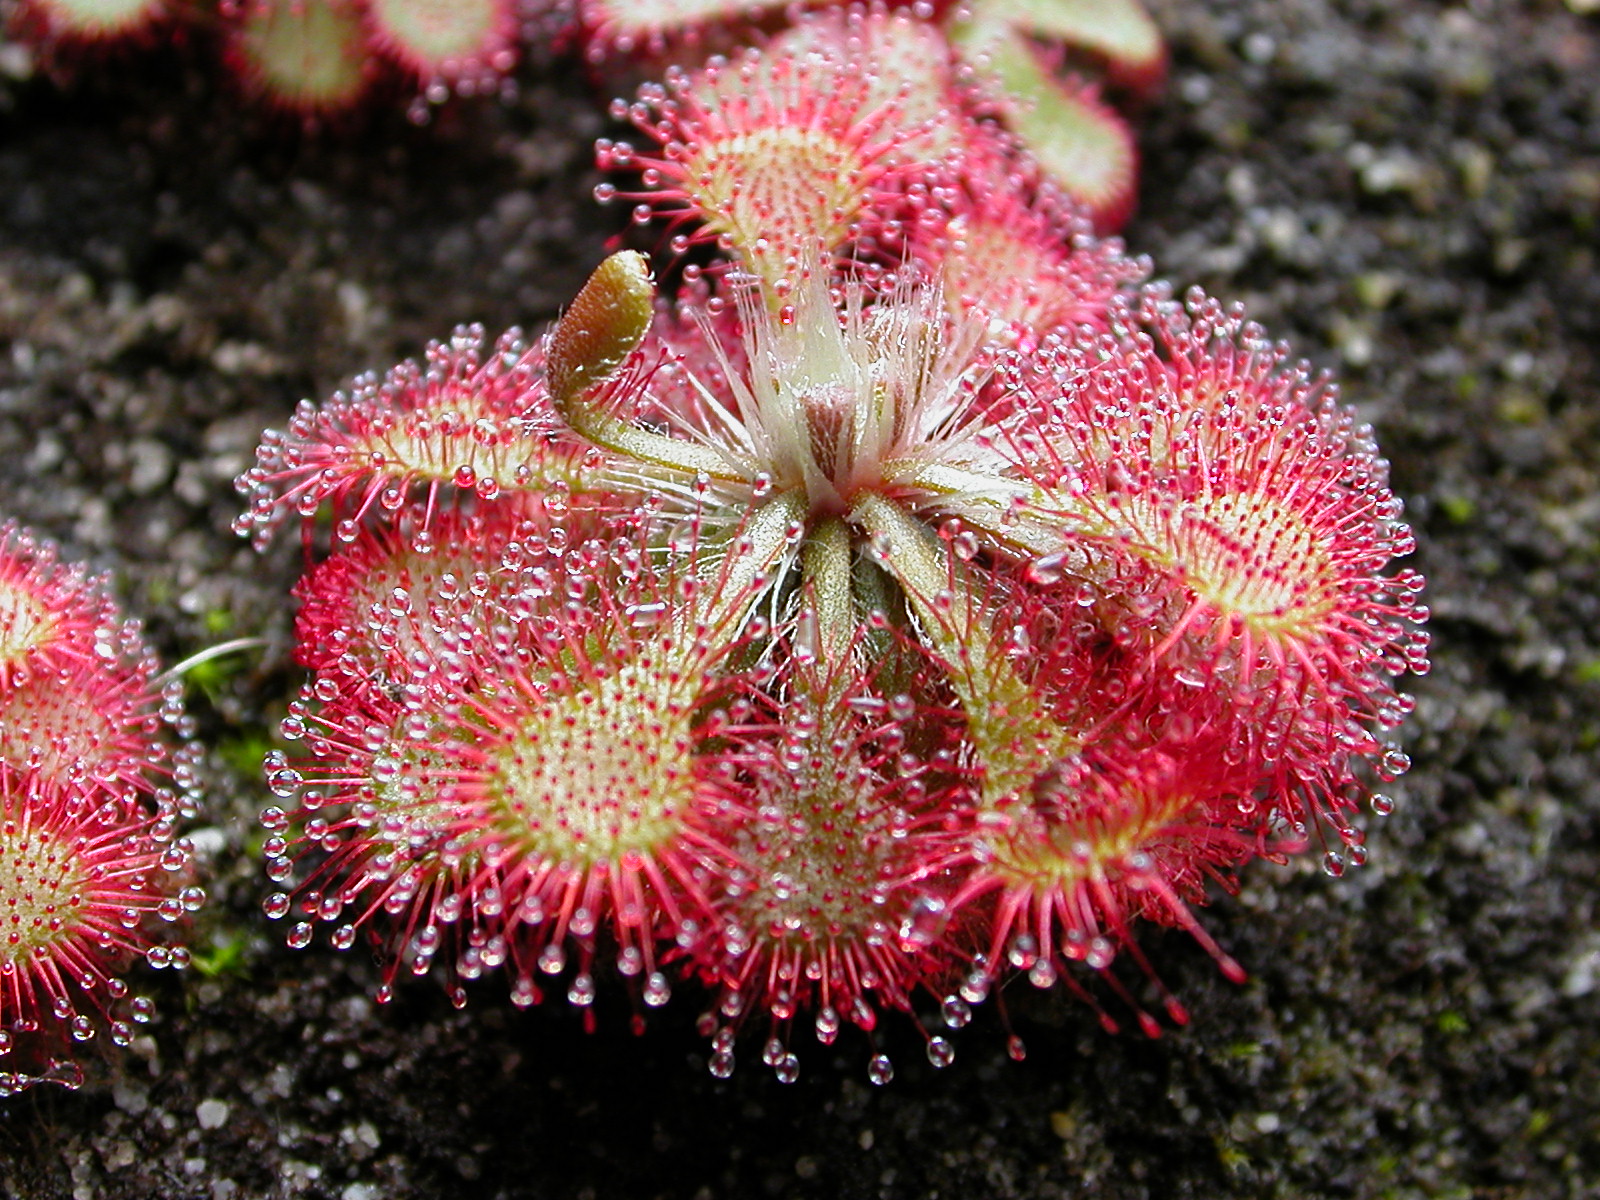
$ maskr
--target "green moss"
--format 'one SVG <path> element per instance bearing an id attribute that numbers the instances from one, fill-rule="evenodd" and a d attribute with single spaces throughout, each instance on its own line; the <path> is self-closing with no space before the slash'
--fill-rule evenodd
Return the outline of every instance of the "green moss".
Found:
<path id="1" fill-rule="evenodd" d="M 1377 310 L 1387 308 L 1395 297 L 1402 282 L 1395 274 L 1379 271 L 1370 271 L 1356 277 L 1353 284 L 1353 288 L 1356 298 L 1364 307 Z"/>
<path id="2" fill-rule="evenodd" d="M 1465 496 L 1447 493 L 1437 497 L 1437 507 L 1446 519 L 1455 525 L 1462 526 L 1472 523 L 1476 515 L 1476 506 L 1473 500 Z"/>
<path id="3" fill-rule="evenodd" d="M 1531 425 L 1546 419 L 1545 407 L 1536 396 L 1524 390 L 1508 390 L 1502 397 L 1497 407 L 1498 417 L 1507 423 L 1519 425 Z"/>
<path id="4" fill-rule="evenodd" d="M 1583 684 L 1600 682 L 1600 658 L 1592 658 L 1579 663 L 1574 667 L 1573 676 L 1576 682 Z"/>
<path id="5" fill-rule="evenodd" d="M 242 931 L 218 934 L 209 949 L 195 947 L 191 952 L 192 967 L 204 978 L 211 979 L 226 975 L 241 976 L 245 974 L 247 935 Z"/>
<path id="6" fill-rule="evenodd" d="M 206 695 L 214 704 L 228 682 L 237 672 L 238 668 L 236 664 L 229 664 L 223 657 L 198 663 L 188 669 L 185 676 L 188 683 Z"/>
<path id="7" fill-rule="evenodd" d="M 217 745 L 217 752 L 229 769 L 240 777 L 254 779 L 260 776 L 265 755 L 272 749 L 273 744 L 265 729 L 242 730 L 237 736 L 221 739 Z"/>
<path id="8" fill-rule="evenodd" d="M 1225 1171 L 1232 1175 L 1238 1175 L 1249 1169 L 1250 1163 L 1250 1155 L 1237 1144 L 1219 1135 L 1215 1142 L 1218 1159 Z"/>

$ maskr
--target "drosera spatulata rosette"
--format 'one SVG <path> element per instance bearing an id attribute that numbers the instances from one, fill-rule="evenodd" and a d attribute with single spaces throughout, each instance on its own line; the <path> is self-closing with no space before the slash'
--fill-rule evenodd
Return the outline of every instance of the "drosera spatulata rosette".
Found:
<path id="1" fill-rule="evenodd" d="M 312 673 L 269 764 L 269 915 L 289 921 L 291 944 L 376 945 L 387 997 L 400 973 L 439 974 L 458 1003 L 472 979 L 503 969 L 518 1005 L 562 993 L 590 1019 L 607 973 L 628 979 L 638 1023 L 686 977 L 705 987 L 713 1071 L 732 1071 L 741 1029 L 763 1030 L 763 1058 L 784 1081 L 799 1075 L 796 1030 L 864 1038 L 875 1083 L 894 1073 L 874 1030 L 884 1012 L 909 1013 L 939 1067 L 955 1054 L 923 1009 L 953 1030 L 1014 978 L 1074 992 L 1118 1028 L 1126 1012 L 1149 1035 L 1189 1017 L 1137 943 L 1141 921 L 1187 930 L 1234 980 L 1244 973 L 1194 913 L 1250 864 L 1316 846 L 1333 876 L 1366 859 L 1359 802 L 1407 764 L 1388 736 L 1411 708 L 1394 681 L 1427 668 L 1420 576 L 1392 566 L 1412 545 L 1371 433 L 1319 378 L 1230 307 L 1156 283 L 1009 139 L 955 107 L 917 111 L 880 46 L 916 44 L 927 29 L 907 15 L 852 8 L 734 61 L 680 73 L 624 110 L 655 146 L 645 154 L 602 143 L 602 162 L 636 174 L 639 221 L 667 214 L 679 292 L 661 299 L 642 253 L 613 254 L 538 344 L 465 329 L 412 365 L 300 410 L 239 481 L 250 507 L 239 528 L 262 541 L 297 516 L 309 551 L 297 654 Z M 839 178 L 806 182 L 778 152 L 824 139 L 856 156 Z"/>
<path id="2" fill-rule="evenodd" d="M 162 674 L 136 623 L 121 616 L 104 581 L 61 561 L 53 545 L 14 523 L 0 524 L 0 1095 L 10 1095 L 45 1081 L 77 1088 L 83 1080 L 81 1045 L 100 1037 L 124 1046 L 153 1012 L 149 999 L 132 994 L 123 972 L 139 957 L 156 967 L 182 967 L 189 954 L 161 929 L 199 907 L 205 897 L 192 878 L 189 847 L 180 829 L 198 814 L 197 746 L 176 743 L 167 726 L 185 734 L 181 682 Z"/>
<path id="3" fill-rule="evenodd" d="M 448 987 L 503 966 L 519 1003 L 559 986 L 575 1005 L 592 1006 L 602 955 L 631 977 L 647 1008 L 666 995 L 672 966 L 711 985 L 715 1069 L 731 1070 L 734 1030 L 763 1013 L 769 1064 L 786 1080 L 800 1069 L 791 1041 L 803 1013 L 823 1041 L 930 995 L 951 1025 L 1014 973 L 1083 993 L 1112 1025 L 1118 1005 L 1160 1030 L 1116 962 L 1130 958 L 1173 1022 L 1188 1018 L 1138 950 L 1133 925 L 1146 919 L 1189 929 L 1236 979 L 1240 972 L 1191 912 L 1255 856 L 1279 857 L 1332 830 L 1331 870 L 1364 855 L 1349 805 L 1365 780 L 1401 765 L 1378 738 L 1407 708 L 1389 680 L 1423 661 L 1410 575 L 1381 574 L 1407 542 L 1369 438 L 1326 389 L 1207 300 L 1176 306 L 1161 288 L 1113 287 L 1094 318 L 1011 337 L 992 313 L 952 307 L 907 269 L 883 292 L 806 263 L 780 306 L 758 280 L 734 271 L 652 318 L 644 260 L 630 252 L 608 261 L 549 338 L 524 398 L 548 437 L 583 448 L 587 490 L 538 453 L 521 480 L 487 495 L 447 472 L 406 479 L 400 506 L 362 503 L 311 578 L 347 581 L 381 644 L 411 648 L 379 672 L 362 662 L 336 683 L 319 667 L 272 774 L 289 807 L 270 811 L 274 915 L 292 918 L 296 946 L 327 921 L 342 946 L 365 924 L 394 969 L 444 967 Z M 422 588 L 354 585 L 356 563 L 399 554 Z M 694 629 L 692 658 L 678 660 L 636 632 Z M 484 540 L 469 553 L 438 543 L 442 511 Z M 690 829 L 694 855 L 621 834 Z M 513 501 L 538 514 L 520 529 L 492 515 Z M 628 533 L 597 536 L 584 497 Z M 649 747 L 633 741 L 645 711 L 664 716 Z M 874 1044 L 870 1075 L 881 1083 L 893 1070 Z M 949 1062 L 952 1043 L 930 1034 L 929 1058 Z M 338 597 L 314 600 L 324 635 Z M 1071 241 L 1103 269 L 1103 246 Z M 699 680 L 682 699 L 667 677 Z M 302 409 L 301 431 L 330 428 Z"/>

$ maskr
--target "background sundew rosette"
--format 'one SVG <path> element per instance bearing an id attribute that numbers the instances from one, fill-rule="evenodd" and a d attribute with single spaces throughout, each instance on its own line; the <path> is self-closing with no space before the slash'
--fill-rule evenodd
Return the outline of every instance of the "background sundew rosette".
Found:
<path id="1" fill-rule="evenodd" d="M 155 967 L 183 967 L 190 953 L 163 928 L 200 907 L 204 893 L 193 883 L 189 845 L 179 831 L 198 814 L 197 748 L 169 736 L 166 726 L 184 727 L 181 683 L 163 677 L 137 623 L 122 616 L 103 580 L 61 560 L 54 546 L 13 522 L 0 523 L 0 1095 L 11 1095 L 43 1081 L 79 1087 L 86 1045 L 101 1037 L 124 1047 L 153 1012 L 151 1000 L 134 994 L 123 974 L 138 957 Z"/>

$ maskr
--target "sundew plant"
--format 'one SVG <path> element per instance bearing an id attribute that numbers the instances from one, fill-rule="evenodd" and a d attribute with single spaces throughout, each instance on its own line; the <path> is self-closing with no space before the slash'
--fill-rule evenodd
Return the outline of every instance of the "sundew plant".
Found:
<path id="1" fill-rule="evenodd" d="M 973 1007 L 1015 980 L 1076 993 L 1113 1029 L 1129 1021 L 1151 1034 L 1188 1016 L 1137 944 L 1141 922 L 1183 928 L 1235 979 L 1243 972 L 1194 913 L 1253 859 L 1312 853 L 1336 876 L 1366 860 L 1358 810 L 1392 806 L 1379 787 L 1408 766 L 1389 736 L 1412 706 L 1395 681 L 1427 668 L 1420 576 L 1394 565 L 1413 545 L 1373 438 L 1334 390 L 1228 304 L 1158 283 L 1001 128 L 940 26 L 914 12 L 828 9 L 768 45 L 671 72 L 616 108 L 638 136 L 600 145 L 604 199 L 624 199 L 662 254 L 610 256 L 544 336 L 461 329 L 413 362 L 298 410 L 238 482 L 248 504 L 238 529 L 260 542 L 298 521 L 308 550 L 296 634 L 307 680 L 268 764 L 267 909 L 293 945 L 374 946 L 387 1000 L 403 975 L 436 975 L 459 1004 L 471 980 L 498 973 L 519 1007 L 558 996 L 589 1013 L 606 987 L 632 995 L 636 1022 L 683 990 L 702 1004 L 713 1073 L 728 1074 L 746 1025 L 780 1080 L 798 1077 L 802 1033 L 828 1045 L 851 1026 L 878 1084 L 894 1072 L 874 1029 L 886 1013 L 911 1014 L 938 1066 Z"/>
<path id="2" fill-rule="evenodd" d="M 123 616 L 110 596 L 107 581 L 61 561 L 54 545 L 12 522 L 0 523 L 0 1098 L 45 1081 L 76 1088 L 84 1080 L 78 1050 L 97 1039 L 126 1046 L 154 1012 L 149 998 L 135 994 L 123 974 L 136 958 L 160 968 L 187 966 L 190 954 L 165 928 L 201 906 L 204 896 L 189 876 L 190 847 L 181 830 L 198 812 L 197 746 L 177 742 L 167 727 L 188 733 L 180 682 L 161 674 L 137 623 Z"/>

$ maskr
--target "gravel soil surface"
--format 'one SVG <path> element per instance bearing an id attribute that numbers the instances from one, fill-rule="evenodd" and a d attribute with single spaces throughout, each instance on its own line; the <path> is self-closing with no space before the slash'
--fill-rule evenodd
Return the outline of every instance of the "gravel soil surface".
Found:
<path id="1" fill-rule="evenodd" d="M 256 767 L 296 682 L 287 660 L 294 539 L 259 557 L 231 534 L 234 475 L 301 396 L 324 397 L 354 372 L 387 366 L 465 321 L 539 328 L 573 295 L 622 218 L 592 203 L 591 139 L 607 130 L 582 71 L 554 57 L 528 67 L 515 103 L 462 107 L 417 130 L 395 106 L 316 136 L 240 105 L 224 83 L 163 51 L 99 65 L 66 88 L 40 77 L 16 49 L 0 51 L 0 507 L 104 570 L 171 662 L 227 636 L 260 635 L 267 645 L 207 672 L 190 699 L 211 752 L 211 814 L 200 834 L 213 898 L 192 934 L 207 969 L 140 976 L 160 1015 L 128 1053 L 94 1063 L 82 1090 L 39 1089 L 0 1105 L 0 1192 L 29 1200 L 319 1198 L 935 1198 L 1344 1197 L 1506 1200 L 1600 1197 L 1600 343 L 1600 16 L 1583 0 L 1159 0 L 1174 60 L 1167 96 L 1144 116 L 1145 182 L 1128 241 L 1166 277 L 1229 299 L 1344 381 L 1346 396 L 1376 427 L 1420 537 L 1415 563 L 1429 577 L 1436 653 L 1405 740 L 1414 761 L 1390 818 L 1369 821 L 1370 865 L 1333 881 L 1309 862 L 1249 869 L 1242 894 L 1209 907 L 1205 923 L 1252 974 L 1233 986 L 1187 938 L 1150 931 L 1143 942 L 1194 1018 L 1158 1040 L 1103 1034 L 1086 1008 L 1015 988 L 1011 1016 L 1030 1053 L 1014 1065 L 992 1011 L 961 1033 L 955 1065 L 934 1072 L 913 1028 L 887 1031 L 896 1081 L 872 1088 L 858 1041 L 807 1050 L 799 1083 L 779 1085 L 748 1046 L 732 1080 L 713 1080 L 684 995 L 636 1039 L 617 1018 L 590 1037 L 562 1007 L 519 1014 L 489 982 L 460 1013 L 423 982 L 380 1009 L 363 956 L 288 950 L 262 916 L 255 811 L 270 801 Z"/>

